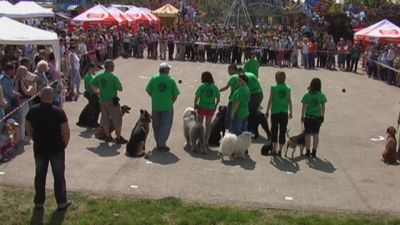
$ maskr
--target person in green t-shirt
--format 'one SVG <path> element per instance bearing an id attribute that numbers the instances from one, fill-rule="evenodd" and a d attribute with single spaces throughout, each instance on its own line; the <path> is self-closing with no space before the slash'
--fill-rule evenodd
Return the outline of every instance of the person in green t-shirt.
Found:
<path id="1" fill-rule="evenodd" d="M 220 93 L 218 88 L 215 84 L 212 74 L 207 71 L 202 73 L 201 80 L 202 84 L 197 88 L 195 95 L 194 104 L 194 108 L 197 108 L 198 116 L 198 120 L 202 125 L 204 117 L 206 118 L 205 123 L 205 142 L 208 146 L 208 141 L 210 137 L 211 129 L 211 124 L 212 118 L 217 107 L 220 101 Z"/>
<path id="2" fill-rule="evenodd" d="M 302 109 L 301 120 L 304 124 L 305 132 L 306 138 L 305 136 L 306 148 L 306 157 L 313 156 L 311 157 L 316 157 L 316 153 L 319 142 L 319 135 L 320 127 L 324 120 L 325 108 L 325 104 L 327 100 L 326 96 L 321 92 L 321 80 L 318 78 L 313 78 L 310 84 L 309 88 L 309 92 L 304 95 L 301 101 L 303 104 Z M 313 138 L 313 147 L 310 155 L 311 137 Z"/>
<path id="3" fill-rule="evenodd" d="M 152 125 L 155 139 L 156 143 L 156 148 L 161 151 L 166 152 L 170 151 L 170 148 L 166 145 L 171 129 L 173 121 L 173 105 L 177 98 L 180 93 L 176 83 L 175 79 L 170 76 L 169 73 L 171 66 L 164 62 L 160 64 L 159 73 L 152 77 L 147 85 L 145 90 L 152 99 Z"/>
<path id="4" fill-rule="evenodd" d="M 276 154 L 280 157 L 285 143 L 286 142 L 285 137 L 287 129 L 288 119 L 292 119 L 292 111 L 291 88 L 289 85 L 285 84 L 286 76 L 283 71 L 278 71 L 275 75 L 276 84 L 271 86 L 270 95 L 266 111 L 266 117 L 268 118 L 270 109 L 271 111 L 271 121 L 272 143 L 272 154 Z M 278 136 L 278 129 L 279 131 L 279 150 L 277 150 Z"/>
<path id="5" fill-rule="evenodd" d="M 250 90 L 247 85 L 248 77 L 244 75 L 239 75 L 239 87 L 233 94 L 231 99 L 232 101 L 232 111 L 225 116 L 229 116 L 231 120 L 230 125 L 229 132 L 239 136 L 242 132 L 247 131 L 247 122 L 249 114 L 249 109 L 248 105 L 250 100 Z"/>
<path id="6" fill-rule="evenodd" d="M 230 77 L 227 83 L 224 87 L 219 90 L 221 92 L 223 92 L 230 88 L 229 102 L 228 102 L 226 114 L 228 116 L 225 116 L 225 128 L 228 129 L 230 128 L 230 115 L 232 108 L 232 103 L 231 98 L 233 94 L 239 87 L 240 86 L 239 83 L 237 72 L 238 69 L 236 64 L 230 64 L 228 67 L 228 73 Z"/>
<path id="7" fill-rule="evenodd" d="M 110 133 L 110 118 L 112 122 L 117 136 L 115 140 L 115 144 L 124 144 L 128 141 L 121 136 L 122 122 L 122 114 L 118 96 L 117 97 L 117 92 L 123 90 L 122 85 L 117 76 L 112 73 L 114 70 L 114 62 L 111 60 L 106 60 L 104 63 L 105 68 L 104 72 L 97 75 L 92 81 L 92 86 L 96 94 L 100 96 L 101 118 L 101 124 L 103 128 L 104 132 L 106 136 L 105 141 L 108 142 L 114 141 Z"/>
<path id="8" fill-rule="evenodd" d="M 96 75 L 97 68 L 95 64 L 91 62 L 88 66 L 88 71 L 84 78 L 85 91 L 84 94 L 88 101 L 88 103 L 84 108 L 81 113 L 79 117 L 79 121 L 77 123 L 78 126 L 85 127 L 95 128 L 99 126 L 98 121 L 97 123 L 100 112 L 100 106 L 99 99 L 96 93 L 93 91 L 92 86 L 92 81 Z"/>
<path id="9" fill-rule="evenodd" d="M 244 68 L 245 72 L 249 72 L 252 73 L 258 78 L 259 73 L 258 75 L 260 64 L 260 63 L 257 58 L 255 52 L 252 52 L 251 54 L 251 58 L 246 62 L 245 63 Z"/>

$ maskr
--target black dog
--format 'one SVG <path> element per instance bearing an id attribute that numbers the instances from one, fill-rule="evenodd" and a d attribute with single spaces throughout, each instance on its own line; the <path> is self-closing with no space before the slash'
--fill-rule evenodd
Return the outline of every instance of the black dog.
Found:
<path id="1" fill-rule="evenodd" d="M 218 112 L 216 115 L 215 119 L 212 121 L 211 126 L 211 130 L 210 137 L 208 141 L 208 144 L 211 146 L 219 146 L 221 138 L 225 135 L 225 120 L 227 108 L 227 106 L 219 106 L 218 108 Z"/>
<path id="2" fill-rule="evenodd" d="M 272 143 L 271 141 L 267 141 L 267 143 L 262 146 L 261 151 L 261 155 L 268 156 L 268 155 L 272 155 Z"/>
<path id="3" fill-rule="evenodd" d="M 128 143 L 127 144 L 125 154 L 130 157 L 141 157 L 145 155 L 145 144 L 149 130 L 149 125 L 151 121 L 151 115 L 145 110 L 140 110 L 140 116 L 138 121 L 133 129 Z"/>
<path id="4" fill-rule="evenodd" d="M 260 111 L 257 111 L 256 117 L 255 120 L 256 123 L 255 124 L 254 130 L 252 131 L 254 135 L 253 139 L 254 138 L 256 138 L 259 136 L 258 127 L 260 125 L 266 133 L 267 134 L 267 138 L 270 140 L 272 135 L 270 130 L 269 128 L 268 121 L 264 113 Z"/>

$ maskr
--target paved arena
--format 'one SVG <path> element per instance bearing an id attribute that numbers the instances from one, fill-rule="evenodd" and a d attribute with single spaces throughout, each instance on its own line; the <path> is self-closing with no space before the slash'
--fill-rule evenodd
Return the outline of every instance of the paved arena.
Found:
<path id="1" fill-rule="evenodd" d="M 364 75 L 323 70 L 284 69 L 287 75 L 287 83 L 292 86 L 293 118 L 289 123 L 290 132 L 293 136 L 301 131 L 300 117 L 301 109 L 301 99 L 313 77 L 319 77 L 322 81 L 322 90 L 328 98 L 324 123 L 321 128 L 320 143 L 316 159 L 307 159 L 298 156 L 293 160 L 262 156 L 259 151 L 265 139 L 260 138 L 251 146 L 248 159 L 238 159 L 232 162 L 222 162 L 216 151 L 203 155 L 188 153 L 183 148 L 185 143 L 182 130 L 182 115 L 185 108 L 193 105 L 194 93 L 200 82 L 201 71 L 210 70 L 218 86 L 223 87 L 228 80 L 227 65 L 221 64 L 182 62 L 172 62 L 171 75 L 183 82 L 179 84 L 181 94 L 175 104 L 174 123 L 168 145 L 172 148 L 170 153 L 155 153 L 147 160 L 143 158 L 127 158 L 124 154 L 125 145 L 106 144 L 95 139 L 93 131 L 75 126 L 81 110 L 86 103 L 86 99 L 82 97 L 77 102 L 65 103 L 65 108 L 70 122 L 71 132 L 71 140 L 66 155 L 66 177 L 68 190 L 113 195 L 121 195 L 156 198 L 171 196 L 177 197 L 190 201 L 254 207 L 265 207 L 289 209 L 392 214 L 400 214 L 400 184 L 399 165 L 388 166 L 381 162 L 380 158 L 383 148 L 386 129 L 389 125 L 395 125 L 399 109 L 400 92 L 398 88 L 368 78 Z M 151 110 L 149 97 L 144 90 L 150 76 L 157 72 L 160 61 L 129 59 L 117 59 L 115 73 L 121 78 L 124 90 L 120 95 L 122 103 L 132 107 L 132 112 L 123 118 L 123 135 L 127 140 L 139 114 L 140 109 Z M 10 162 L 0 165 L 0 184 L 19 185 L 33 187 L 34 163 L 31 143 Z M 262 105 L 266 109 L 270 86 L 274 81 L 274 75 L 278 68 L 262 67 L 259 72 L 265 96 Z M 147 150 L 153 149 L 155 145 L 151 129 L 147 142 Z M 229 91 L 225 91 L 220 103 L 226 105 Z M 47 185 L 52 190 L 52 177 L 49 173 Z M 260 128 L 260 134 L 266 138 L 264 131 Z"/>

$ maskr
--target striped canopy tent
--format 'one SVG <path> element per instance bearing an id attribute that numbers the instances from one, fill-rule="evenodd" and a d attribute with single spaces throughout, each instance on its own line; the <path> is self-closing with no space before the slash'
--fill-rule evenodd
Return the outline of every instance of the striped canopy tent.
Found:
<path id="1" fill-rule="evenodd" d="M 153 11 L 154 15 L 155 15 L 160 18 L 162 26 L 173 26 L 177 20 L 179 10 L 170 4 L 167 4 Z"/>
<path id="2" fill-rule="evenodd" d="M 400 44 L 400 28 L 388 20 L 385 19 L 383 20 L 359 31 L 354 34 L 354 40 L 357 41 L 380 42 L 387 43 L 395 43 Z"/>
<path id="3" fill-rule="evenodd" d="M 133 19 L 128 15 L 119 9 L 113 6 L 109 6 L 108 9 L 114 17 L 121 19 L 123 22 L 122 21 L 123 26 L 127 27 L 131 25 L 133 21 Z"/>
<path id="4" fill-rule="evenodd" d="M 133 28 L 135 32 L 138 30 L 139 26 L 142 26 L 149 27 L 152 21 L 151 17 L 148 16 L 144 11 L 139 8 L 135 6 L 130 6 L 128 10 L 124 13 L 129 16 L 130 16 L 133 21 Z"/>
<path id="5" fill-rule="evenodd" d="M 122 26 L 123 24 L 123 20 L 122 18 L 113 16 L 111 12 L 105 7 L 101 5 L 95 5 L 95 6 L 89 9 L 77 16 L 71 20 L 71 25 L 74 26 L 83 26 L 84 30 L 86 31 L 90 26 L 97 27 L 101 27 L 118 26 Z"/>

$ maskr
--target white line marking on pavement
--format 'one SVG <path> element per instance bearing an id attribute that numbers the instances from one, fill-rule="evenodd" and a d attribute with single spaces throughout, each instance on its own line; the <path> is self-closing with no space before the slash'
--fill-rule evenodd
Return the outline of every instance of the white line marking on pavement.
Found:
<path id="1" fill-rule="evenodd" d="M 130 188 L 135 189 L 139 188 L 138 187 L 137 185 L 131 185 Z"/>
<path id="2" fill-rule="evenodd" d="M 293 173 L 294 172 L 286 171 L 286 174 L 292 175 Z"/>
<path id="3" fill-rule="evenodd" d="M 375 142 L 379 141 L 383 141 L 385 138 L 382 136 L 378 136 L 378 138 L 371 138 L 370 140 Z"/>
<path id="4" fill-rule="evenodd" d="M 154 164 L 150 161 L 146 160 L 146 164 Z"/>
<path id="5" fill-rule="evenodd" d="M 293 199 L 293 197 L 286 196 L 285 199 L 285 200 L 290 201 L 294 200 Z"/>
<path id="6" fill-rule="evenodd" d="M 144 79 L 150 79 L 152 77 L 143 76 L 139 76 L 139 78 Z"/>
<path id="7" fill-rule="evenodd" d="M 0 175 L 5 175 L 5 172 L 0 172 Z"/>

